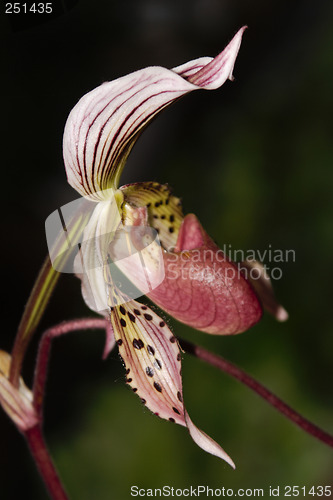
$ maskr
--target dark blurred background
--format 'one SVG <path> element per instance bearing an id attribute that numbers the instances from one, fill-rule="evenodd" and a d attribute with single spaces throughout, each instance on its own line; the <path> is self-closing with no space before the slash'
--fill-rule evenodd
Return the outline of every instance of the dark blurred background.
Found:
<path id="1" fill-rule="evenodd" d="M 162 0 L 84 0 L 54 4 L 54 15 L 19 19 L 1 12 L 1 50 L 2 256 L 2 308 L 1 349 L 10 350 L 23 308 L 47 250 L 43 222 L 53 210 L 78 197 L 67 184 L 62 158 L 62 133 L 68 113 L 81 96 L 99 84 L 148 65 L 175 66 L 196 57 L 217 54 L 244 23 L 248 25 L 234 71 L 235 81 L 214 92 L 195 92 L 165 111 L 146 131 L 132 153 L 122 178 L 123 183 L 144 180 L 167 181 L 182 198 L 185 212 L 194 212 L 219 245 L 231 245 L 232 249 L 295 249 L 296 260 L 281 263 L 282 278 L 273 283 L 280 299 L 290 313 L 290 320 L 282 325 L 267 315 L 249 332 L 231 338 L 208 336 L 170 320 L 176 335 L 193 340 L 240 365 L 309 419 L 333 433 L 332 358 L 333 342 L 331 261 L 333 252 L 332 224 L 333 150 L 332 136 L 333 30 L 333 5 L 331 1 Z M 89 331 L 59 339 L 54 345 L 47 392 L 45 431 L 49 446 L 72 499 L 86 500 L 129 499 L 131 485 L 154 488 L 168 485 L 181 488 L 201 484 L 216 488 L 264 488 L 288 485 L 332 485 L 333 451 L 302 432 L 241 384 L 186 355 L 183 368 L 185 401 L 192 420 L 220 443 L 236 462 L 236 471 L 196 447 L 184 429 L 153 417 L 124 384 L 124 371 L 115 351 L 102 363 L 103 333 Z M 47 498 L 24 442 L 2 411 L 0 415 L 0 499 L 43 499 Z M 38 331 L 63 320 L 92 314 L 83 303 L 78 280 L 68 274 L 62 277 Z M 24 373 L 27 383 L 31 384 L 38 337 L 28 351 Z"/>

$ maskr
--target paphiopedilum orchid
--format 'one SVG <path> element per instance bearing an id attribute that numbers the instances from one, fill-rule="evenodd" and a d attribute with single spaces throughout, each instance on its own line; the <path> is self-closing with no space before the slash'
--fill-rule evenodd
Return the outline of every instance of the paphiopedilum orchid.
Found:
<path id="1" fill-rule="evenodd" d="M 228 260 L 202 227 L 194 214 L 183 215 L 180 200 L 172 194 L 168 186 L 152 182 L 139 183 L 118 187 L 120 175 L 130 151 L 144 128 L 163 109 L 181 96 L 198 89 L 216 89 L 222 86 L 232 75 L 244 28 L 241 28 L 223 52 L 214 58 L 202 57 L 169 70 L 161 67 L 148 67 L 98 87 L 84 96 L 70 113 L 65 127 L 63 149 L 68 182 L 84 197 L 97 203 L 84 232 L 84 242 L 75 260 L 75 271 L 82 281 L 83 297 L 90 308 L 106 317 L 110 317 L 114 338 L 109 335 L 105 350 L 105 357 L 116 342 L 126 368 L 127 382 L 150 410 L 160 417 L 187 427 L 194 441 L 205 450 L 225 460 L 234 468 L 234 463 L 219 445 L 193 424 L 184 406 L 181 373 L 181 352 L 176 339 L 164 319 L 160 318 L 151 308 L 131 298 L 114 281 L 109 265 L 111 261 L 142 291 L 147 272 L 152 280 L 162 266 L 165 272 L 163 281 L 146 293 L 151 300 L 176 319 L 202 331 L 212 334 L 235 334 L 247 330 L 261 318 L 262 310 L 257 295 L 251 285 L 239 271 L 237 266 Z M 147 263 L 144 274 L 132 259 L 122 259 L 124 240 L 140 252 Z M 160 245 L 148 231 L 149 226 L 158 233 Z M 119 229 L 125 230 L 126 239 L 119 237 Z"/>

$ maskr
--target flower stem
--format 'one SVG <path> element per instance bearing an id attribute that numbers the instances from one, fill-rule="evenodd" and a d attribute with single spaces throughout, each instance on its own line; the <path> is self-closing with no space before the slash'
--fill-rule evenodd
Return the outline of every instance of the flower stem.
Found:
<path id="1" fill-rule="evenodd" d="M 52 339 L 67 333 L 80 330 L 93 329 L 105 329 L 109 338 L 112 335 L 110 322 L 105 319 L 95 318 L 89 318 L 64 322 L 45 331 L 41 339 L 36 364 L 33 388 L 33 403 L 36 413 L 41 423 L 44 419 L 42 414 L 45 384 L 47 376 L 47 371 Z M 29 447 L 36 465 L 50 495 L 53 500 L 67 500 L 68 498 L 50 456 L 43 438 L 40 425 L 37 425 L 24 432 Z"/>
<path id="2" fill-rule="evenodd" d="M 44 481 L 51 498 L 54 500 L 68 500 L 68 497 L 63 487 L 53 463 L 51 459 L 44 440 L 40 426 L 37 425 L 24 432 L 25 437 L 30 450 L 37 467 Z"/>
<path id="3" fill-rule="evenodd" d="M 37 414 L 41 419 L 45 384 L 47 376 L 47 369 L 50 353 L 51 343 L 54 338 L 74 331 L 92 329 L 105 329 L 108 335 L 112 335 L 109 331 L 111 327 L 110 321 L 100 318 L 84 318 L 81 319 L 66 321 L 46 330 L 43 335 L 40 342 L 36 364 L 33 387 L 33 402 Z"/>
<path id="4" fill-rule="evenodd" d="M 18 387 L 20 374 L 25 353 L 29 343 L 37 327 L 42 316 L 60 275 L 52 266 L 49 257 L 47 257 L 40 271 L 27 303 L 21 320 L 18 329 L 12 351 L 12 360 L 9 378 L 14 387 Z"/>
<path id="5" fill-rule="evenodd" d="M 268 402 L 272 406 L 307 433 L 313 436 L 324 443 L 328 446 L 333 448 L 333 437 L 305 418 L 295 411 L 261 384 L 249 375 L 235 365 L 220 356 L 216 355 L 201 347 L 181 339 L 179 341 L 182 348 L 187 352 L 226 373 L 244 384 Z"/>
<path id="6" fill-rule="evenodd" d="M 279 398 L 249 375 L 232 363 L 217 355 L 212 353 L 201 347 L 181 339 L 179 341 L 182 348 L 188 353 L 230 375 L 250 388 L 307 433 L 317 438 L 327 445 L 333 448 L 333 437 L 303 417 L 286 404 Z M 40 342 L 35 372 L 33 391 L 34 406 L 37 414 L 42 422 L 42 408 L 47 371 L 52 339 L 70 332 L 89 329 L 106 329 L 108 350 L 112 348 L 110 340 L 113 336 L 110 323 L 107 319 L 95 318 L 84 318 L 64 322 L 49 329 L 44 333 Z M 67 496 L 58 476 L 45 444 L 40 427 L 38 424 L 24 433 L 28 444 L 39 471 L 53 500 L 67 500 Z"/>

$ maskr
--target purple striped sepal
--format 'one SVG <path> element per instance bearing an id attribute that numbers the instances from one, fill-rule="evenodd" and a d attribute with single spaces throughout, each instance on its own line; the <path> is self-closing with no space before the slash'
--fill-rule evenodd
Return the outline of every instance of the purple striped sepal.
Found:
<path id="1" fill-rule="evenodd" d="M 242 27 L 237 33 L 225 49 L 216 58 L 204 57 L 191 61 L 170 70 L 162 67 L 148 67 L 99 86 L 81 98 L 69 115 L 65 128 L 63 142 L 63 153 L 68 182 L 83 196 L 96 201 L 106 200 L 107 195 L 103 192 L 110 188 L 117 189 L 121 172 L 128 156 L 138 137 L 151 120 L 167 106 L 180 97 L 194 90 L 203 89 L 209 90 L 218 88 L 224 84 L 227 79 L 232 79 L 233 69 L 245 27 Z"/>

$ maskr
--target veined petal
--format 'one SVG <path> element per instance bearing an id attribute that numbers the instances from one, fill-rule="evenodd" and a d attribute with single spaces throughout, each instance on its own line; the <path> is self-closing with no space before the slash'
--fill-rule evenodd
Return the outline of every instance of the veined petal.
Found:
<path id="1" fill-rule="evenodd" d="M 237 33 L 228 45 L 219 55 L 214 58 L 202 58 L 195 60 L 173 69 L 175 71 L 193 84 L 206 89 L 211 90 L 219 88 L 228 79 L 233 80 L 233 71 L 236 57 L 240 48 L 243 33 L 247 26 L 243 26 Z"/>
<path id="2" fill-rule="evenodd" d="M 219 445 L 193 424 L 184 408 L 181 373 L 181 353 L 176 339 L 164 321 L 148 307 L 132 300 L 120 306 L 112 307 L 111 312 L 111 321 L 119 351 L 126 369 L 127 382 L 145 405 L 156 415 L 160 417 L 187 427 L 194 441 L 204 450 L 225 460 L 234 468 L 233 462 Z"/>
<path id="3" fill-rule="evenodd" d="M 98 201 L 105 198 L 103 191 L 111 187 L 117 187 L 120 174 L 133 145 L 145 126 L 164 108 L 183 95 L 196 89 L 217 89 L 228 79 L 232 79 L 232 72 L 239 49 L 244 28 L 242 28 L 220 55 L 215 58 L 200 58 L 170 70 L 160 67 L 149 67 L 135 72 L 110 82 L 105 83 L 85 95 L 71 111 L 65 127 L 63 143 L 63 153 L 68 182 L 82 195 Z"/>

